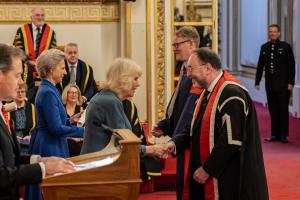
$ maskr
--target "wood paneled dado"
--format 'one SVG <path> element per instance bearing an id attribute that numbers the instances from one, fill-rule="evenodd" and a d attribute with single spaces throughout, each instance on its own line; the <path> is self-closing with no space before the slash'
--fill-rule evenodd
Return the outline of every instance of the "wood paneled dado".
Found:
<path id="1" fill-rule="evenodd" d="M 75 22 L 80 23 L 90 23 L 113 22 L 118 22 L 120 19 L 120 6 L 118 0 L 76 0 L 68 1 L 57 0 L 39 1 L 35 0 L 21 1 L 0 1 L 0 23 L 22 23 L 30 21 L 30 13 L 33 7 L 44 7 L 46 14 L 46 21 L 53 23 Z"/>

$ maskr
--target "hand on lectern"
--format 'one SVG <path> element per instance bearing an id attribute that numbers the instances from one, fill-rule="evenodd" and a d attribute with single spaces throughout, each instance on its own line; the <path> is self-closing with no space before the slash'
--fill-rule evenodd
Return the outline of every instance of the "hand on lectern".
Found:
<path id="1" fill-rule="evenodd" d="M 62 158 L 54 157 L 42 157 L 44 158 L 40 158 L 40 161 L 44 163 L 45 167 L 46 176 L 51 175 L 58 173 L 67 173 L 74 172 L 75 170 L 75 164 L 72 162 L 68 160 Z"/>

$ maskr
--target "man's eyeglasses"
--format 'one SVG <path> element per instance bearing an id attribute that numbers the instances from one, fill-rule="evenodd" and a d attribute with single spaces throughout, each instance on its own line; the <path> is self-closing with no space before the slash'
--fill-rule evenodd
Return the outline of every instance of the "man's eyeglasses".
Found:
<path id="1" fill-rule="evenodd" d="M 173 48 L 177 49 L 180 45 L 181 44 L 186 43 L 184 42 L 192 41 L 190 40 L 185 40 L 180 42 L 174 43 L 172 44 Z"/>
<path id="2" fill-rule="evenodd" d="M 191 66 L 193 65 L 187 65 L 186 68 L 190 70 L 193 68 L 203 66 L 207 64 L 208 63 L 202 63 L 204 64 L 197 65 Z"/>

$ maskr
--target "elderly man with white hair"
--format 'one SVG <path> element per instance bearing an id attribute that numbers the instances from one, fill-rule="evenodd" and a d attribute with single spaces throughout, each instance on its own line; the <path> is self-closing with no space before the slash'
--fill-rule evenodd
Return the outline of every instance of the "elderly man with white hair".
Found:
<path id="1" fill-rule="evenodd" d="M 36 90 L 32 91 L 30 89 L 39 86 L 40 81 L 37 77 L 36 62 L 37 57 L 45 50 L 53 48 L 56 48 L 56 35 L 53 29 L 49 25 L 45 23 L 45 10 L 42 8 L 33 8 L 31 11 L 31 22 L 24 24 L 17 30 L 13 44 L 18 48 L 22 49 L 27 57 L 27 61 L 23 65 L 23 71 L 22 78 L 27 85 L 29 90 L 28 95 L 29 101 L 33 102 L 34 100 Z"/>

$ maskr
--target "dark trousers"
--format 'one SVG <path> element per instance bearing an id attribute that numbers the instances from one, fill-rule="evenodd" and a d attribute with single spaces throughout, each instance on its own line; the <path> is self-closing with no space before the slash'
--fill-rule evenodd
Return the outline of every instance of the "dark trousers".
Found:
<path id="1" fill-rule="evenodd" d="M 277 92 L 269 91 L 266 92 L 267 96 L 268 106 L 271 118 L 271 130 L 272 136 L 280 137 L 281 136 L 288 136 L 289 116 L 289 112 L 288 108 L 289 104 L 290 93 L 289 89 L 284 91 Z"/>
<path id="2" fill-rule="evenodd" d="M 202 184 L 200 184 L 193 179 L 193 175 L 196 170 L 196 168 L 192 169 L 193 167 L 191 169 L 192 174 L 191 172 L 189 175 L 189 200 L 204 200 L 205 198 L 204 185 Z"/>
<path id="3" fill-rule="evenodd" d="M 176 174 L 176 192 L 177 200 L 182 200 L 182 197 L 184 185 L 184 162 L 185 152 L 181 153 L 177 156 L 176 165 L 177 163 Z"/>

